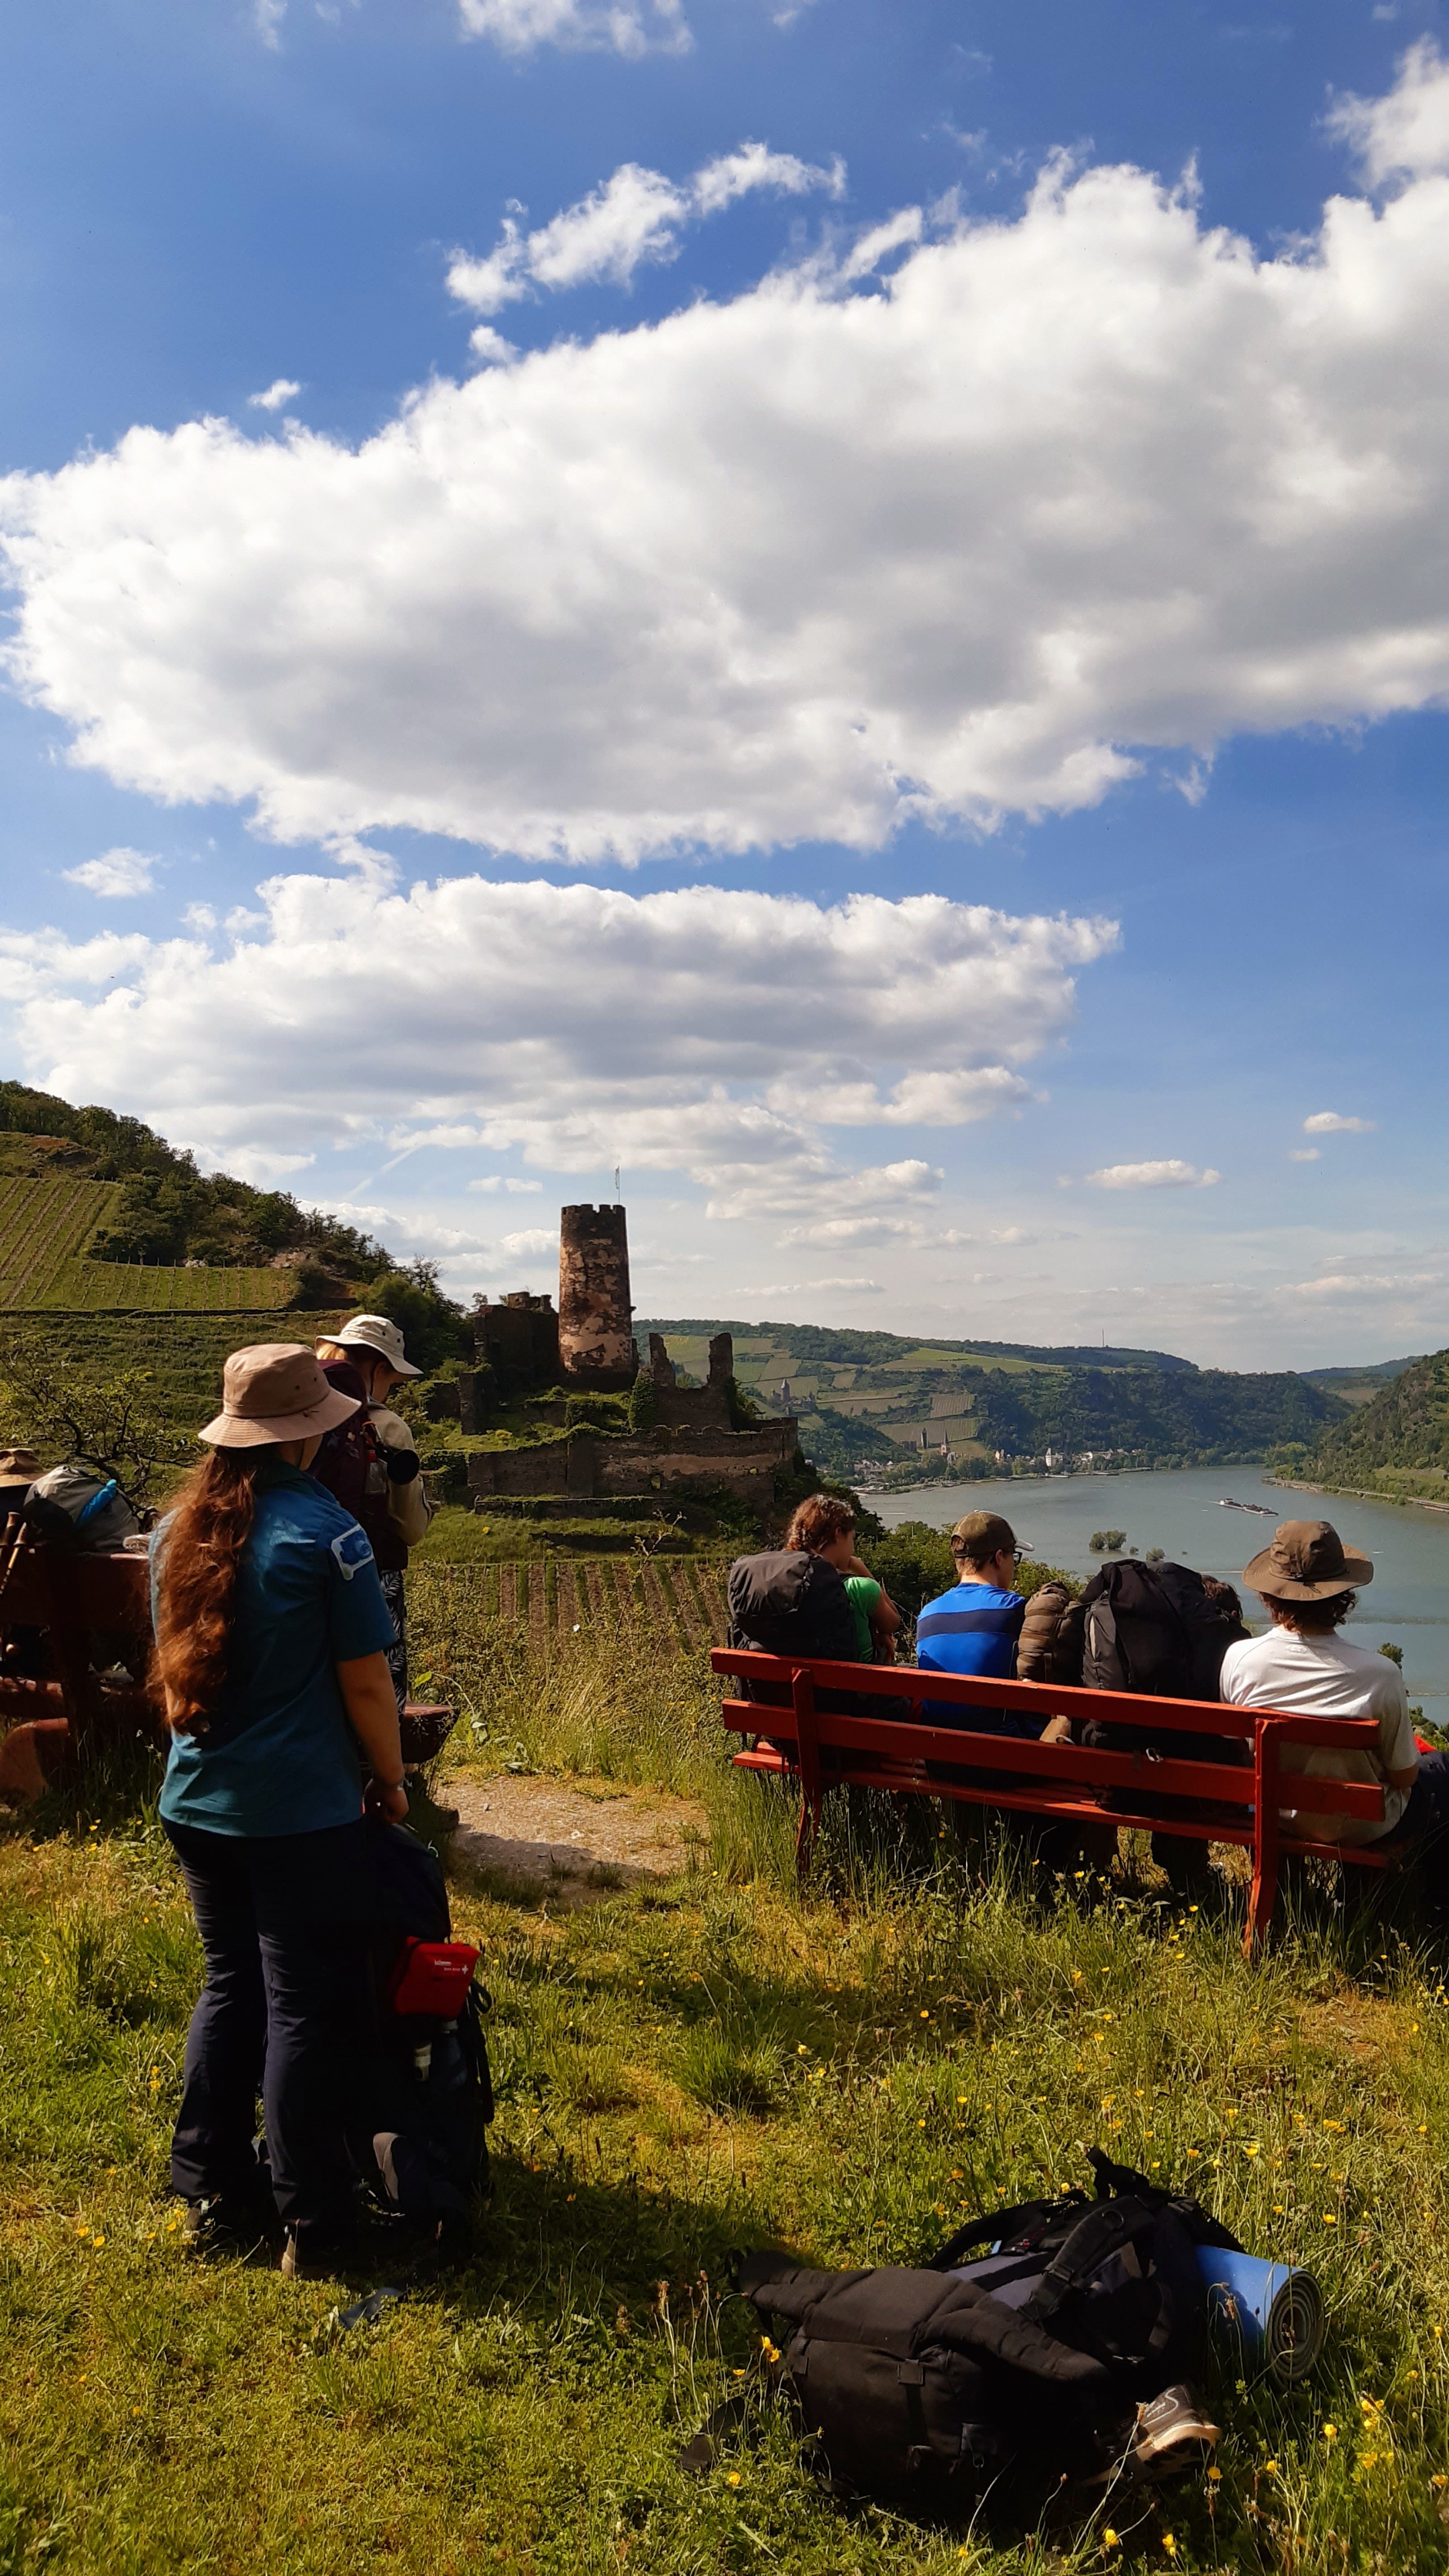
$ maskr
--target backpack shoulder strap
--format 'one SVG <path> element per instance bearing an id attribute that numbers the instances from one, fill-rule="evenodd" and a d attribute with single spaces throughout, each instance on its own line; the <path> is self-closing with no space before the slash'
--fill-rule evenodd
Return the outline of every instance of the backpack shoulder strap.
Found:
<path id="1" fill-rule="evenodd" d="M 1047 2265 L 1037 2288 L 1020 2313 L 1037 2323 L 1053 2316 L 1070 2294 L 1090 2280 L 1110 2257 L 1140 2236 L 1153 2232 L 1159 2223 L 1159 2211 L 1132 2196 L 1094 2204 L 1072 2230 Z"/>
<path id="2" fill-rule="evenodd" d="M 1055 2201 L 1038 2200 L 977 2218 L 955 2232 L 924 2267 L 932 2272 L 945 2272 L 957 2267 L 961 2257 L 976 2247 L 998 2243 L 1004 2248 L 1028 2250 L 1053 2222 L 1073 2208 L 1086 2208 L 1086 2195 L 1075 2187 Z"/>

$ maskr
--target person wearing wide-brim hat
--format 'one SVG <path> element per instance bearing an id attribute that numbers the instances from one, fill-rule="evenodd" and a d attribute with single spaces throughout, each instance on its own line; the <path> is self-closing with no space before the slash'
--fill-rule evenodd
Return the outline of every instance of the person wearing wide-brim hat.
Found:
<path id="1" fill-rule="evenodd" d="M 396 1703 L 386 1657 L 394 1632 L 365 1532 L 306 1471 L 326 1433 L 358 1411 L 358 1399 L 331 1388 L 314 1353 L 297 1344 L 266 1344 L 239 1350 L 225 1362 L 222 1409 L 198 1435 L 211 1453 L 189 1478 L 152 1540 L 156 1670 L 172 1740 L 159 1810 L 184 1874 L 206 1958 L 206 1982 L 188 2033 L 182 2103 L 172 2143 L 171 2180 L 186 2205 L 187 2237 L 199 2247 L 258 2240 L 281 2218 L 286 2272 L 329 2271 L 347 2254 L 354 2199 L 344 2131 L 364 2045 L 371 1882 L 363 1793 L 364 1761 L 380 1812 L 398 1821 L 407 1813 Z M 253 2148 L 257 2094 L 264 2100 L 266 2165 Z"/>
<path id="2" fill-rule="evenodd" d="M 1221 1699 L 1236 1706 L 1267 1708 L 1331 1719 L 1377 1718 L 1380 1732 L 1377 1752 L 1284 1747 L 1283 1771 L 1381 1785 L 1384 1791 L 1385 1822 L 1304 1813 L 1303 1832 L 1309 1839 L 1349 1843 L 1378 1839 L 1404 1822 L 1420 1764 L 1402 1672 L 1392 1660 L 1349 1642 L 1338 1633 L 1354 1608 L 1358 1591 L 1374 1579 L 1373 1561 L 1344 1543 L 1328 1521 L 1283 1521 L 1268 1546 L 1243 1570 L 1243 1582 L 1261 1597 L 1272 1623 L 1266 1635 L 1230 1646 L 1222 1662 Z M 1285 1810 L 1284 1827 L 1294 1831 L 1297 1819 Z"/>
<path id="3" fill-rule="evenodd" d="M 314 1470 L 319 1480 L 354 1512 L 369 1536 L 397 1637 L 389 1658 L 400 1712 L 407 1697 L 407 1626 L 404 1578 L 410 1551 L 424 1535 L 431 1517 L 411 1426 L 386 1402 L 398 1381 L 418 1379 L 425 1373 L 407 1359 L 401 1328 L 385 1315 L 365 1313 L 351 1317 L 336 1334 L 317 1341 L 316 1352 L 331 1383 L 364 1398 L 368 1436 L 365 1461 L 353 1454 L 361 1444 L 347 1428 L 325 1441 Z"/>

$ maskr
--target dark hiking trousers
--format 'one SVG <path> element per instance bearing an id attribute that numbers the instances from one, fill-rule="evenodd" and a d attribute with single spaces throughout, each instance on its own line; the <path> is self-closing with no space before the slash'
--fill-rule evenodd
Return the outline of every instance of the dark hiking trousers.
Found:
<path id="1" fill-rule="evenodd" d="M 344 2134 L 366 2060 L 370 2007 L 367 1940 L 374 1902 L 367 1830 L 362 1819 L 329 1830 L 278 1837 L 231 1837 L 176 1823 L 165 1826 L 185 1878 L 205 1956 L 206 1980 L 187 2034 L 182 2104 L 172 2144 L 171 2185 L 184 2198 L 256 2199 L 266 2180 L 253 2149 L 257 2095 L 262 2095 L 269 2178 L 278 2213 L 302 2239 L 325 2243 L 347 2236 L 352 2223 L 352 2181 Z"/>

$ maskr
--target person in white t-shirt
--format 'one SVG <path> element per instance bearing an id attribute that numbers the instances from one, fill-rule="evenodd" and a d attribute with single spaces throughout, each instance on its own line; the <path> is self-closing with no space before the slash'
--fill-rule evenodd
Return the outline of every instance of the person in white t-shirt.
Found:
<path id="1" fill-rule="evenodd" d="M 1273 1623 L 1266 1635 L 1229 1646 L 1223 1661 L 1219 1693 L 1224 1701 L 1239 1707 L 1272 1709 L 1327 1719 L 1377 1719 L 1379 1731 L 1377 1750 L 1283 1747 L 1283 1771 L 1383 1786 L 1385 1814 L 1382 1824 L 1341 1814 L 1283 1811 L 1283 1827 L 1311 1839 L 1354 1844 L 1377 1840 L 1403 1822 L 1421 1765 L 1402 1674 L 1395 1662 L 1345 1640 L 1337 1632 L 1355 1606 L 1357 1590 L 1373 1579 L 1373 1562 L 1344 1544 L 1328 1522 L 1285 1521 L 1270 1544 L 1244 1571 L 1243 1581 L 1262 1598 Z"/>

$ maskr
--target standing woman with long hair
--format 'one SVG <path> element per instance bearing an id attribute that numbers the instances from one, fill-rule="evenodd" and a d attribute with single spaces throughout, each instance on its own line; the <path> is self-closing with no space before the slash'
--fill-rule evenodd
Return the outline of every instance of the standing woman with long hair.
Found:
<path id="1" fill-rule="evenodd" d="M 298 1345 L 257 1345 L 226 1360 L 222 1410 L 198 1436 L 211 1447 L 156 1532 L 151 1555 L 156 1668 L 172 1742 L 159 1810 L 187 1884 L 205 1956 L 206 1982 L 188 2030 L 183 2097 L 172 2145 L 171 2184 L 187 2205 L 187 2234 L 200 2246 L 253 2240 L 280 2214 L 284 2273 L 325 2272 L 346 2256 L 355 2221 L 345 2128 L 367 2035 L 367 1937 L 372 1895 L 362 1788 L 365 1762 L 381 1812 L 396 1821 L 407 1814 L 397 1708 L 386 1656 L 395 1636 L 366 1535 L 307 1471 L 324 1434 L 357 1410 L 355 1399 L 331 1389 L 313 1353 Z M 265 2164 L 253 2144 L 258 2092 L 264 2097 Z"/>

